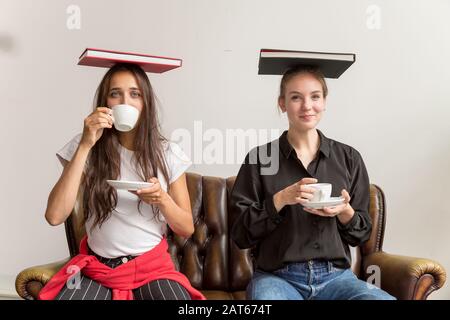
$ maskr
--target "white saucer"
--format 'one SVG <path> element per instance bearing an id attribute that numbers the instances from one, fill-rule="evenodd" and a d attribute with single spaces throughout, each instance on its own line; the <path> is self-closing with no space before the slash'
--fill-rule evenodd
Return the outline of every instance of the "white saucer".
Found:
<path id="1" fill-rule="evenodd" d="M 107 183 L 113 187 L 117 189 L 121 189 L 125 190 L 136 191 L 140 189 L 147 188 L 153 185 L 153 183 L 141 181 L 134 181 L 114 180 L 107 180 Z"/>
<path id="2" fill-rule="evenodd" d="M 331 197 L 325 201 L 319 202 L 309 202 L 305 204 L 303 204 L 304 207 L 316 209 L 320 209 L 326 207 L 331 207 L 339 205 L 343 203 L 344 202 L 344 198 L 342 197 Z"/>

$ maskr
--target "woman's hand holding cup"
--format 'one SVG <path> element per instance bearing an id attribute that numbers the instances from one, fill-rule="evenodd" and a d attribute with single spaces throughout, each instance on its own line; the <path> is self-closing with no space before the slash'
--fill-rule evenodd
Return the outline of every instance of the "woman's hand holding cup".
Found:
<path id="1" fill-rule="evenodd" d="M 275 194 L 273 199 L 275 207 L 278 213 L 285 205 L 303 204 L 307 203 L 314 195 L 315 189 L 307 186 L 309 184 L 317 183 L 318 180 L 314 178 L 304 178 L 299 181 L 289 186 Z"/>
<path id="2" fill-rule="evenodd" d="M 80 144 L 87 146 L 89 149 L 93 147 L 98 140 L 99 140 L 103 133 L 104 128 L 112 128 L 114 120 L 111 109 L 106 107 L 98 107 L 98 108 L 87 117 L 86 117 L 84 121 L 84 125 L 82 137 Z"/>

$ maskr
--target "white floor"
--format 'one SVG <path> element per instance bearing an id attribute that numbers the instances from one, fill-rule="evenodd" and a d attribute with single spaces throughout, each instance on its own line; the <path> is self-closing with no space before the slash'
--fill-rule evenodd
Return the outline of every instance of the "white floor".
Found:
<path id="1" fill-rule="evenodd" d="M 15 279 L 16 277 L 12 275 L 0 275 L 0 300 L 12 300 L 21 299 L 18 295 L 15 289 Z"/>

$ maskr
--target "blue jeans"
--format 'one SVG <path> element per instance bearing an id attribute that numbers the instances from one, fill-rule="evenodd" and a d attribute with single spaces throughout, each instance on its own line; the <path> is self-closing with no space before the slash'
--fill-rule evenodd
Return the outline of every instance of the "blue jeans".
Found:
<path id="1" fill-rule="evenodd" d="M 351 269 L 342 269 L 334 267 L 331 262 L 311 260 L 305 263 L 292 263 L 284 267 L 273 272 L 266 272 L 259 270 L 255 271 L 252 279 L 247 288 L 247 299 L 254 300 L 395 300 L 395 298 L 384 291 L 373 285 L 358 279 L 354 274 Z"/>

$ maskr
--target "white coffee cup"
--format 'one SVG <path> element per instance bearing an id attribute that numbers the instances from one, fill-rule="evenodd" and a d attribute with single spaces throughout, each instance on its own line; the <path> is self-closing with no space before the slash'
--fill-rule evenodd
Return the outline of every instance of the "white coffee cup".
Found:
<path id="1" fill-rule="evenodd" d="M 328 183 L 317 183 L 315 184 L 307 184 L 307 186 L 316 189 L 316 193 L 315 191 L 314 196 L 310 201 L 311 202 L 323 202 L 328 200 L 331 196 L 332 188 L 332 184 Z"/>
<path id="2" fill-rule="evenodd" d="M 114 119 L 114 125 L 117 130 L 122 132 L 126 132 L 132 130 L 136 124 L 139 117 L 139 110 L 132 106 L 124 104 L 120 104 L 112 107 L 112 112 Z"/>

